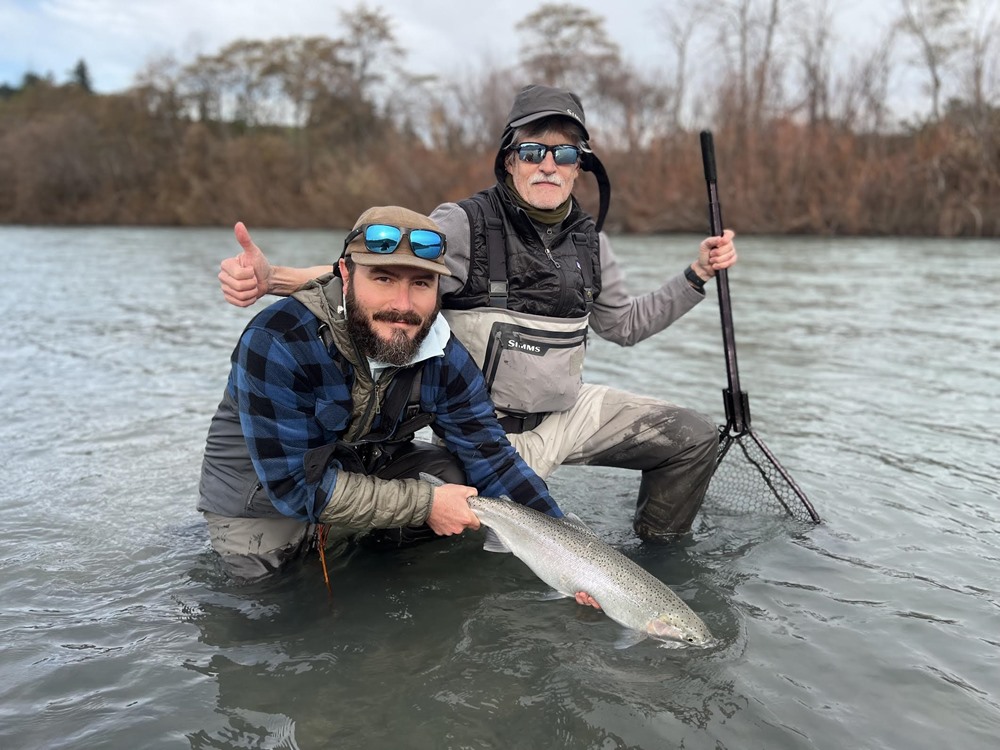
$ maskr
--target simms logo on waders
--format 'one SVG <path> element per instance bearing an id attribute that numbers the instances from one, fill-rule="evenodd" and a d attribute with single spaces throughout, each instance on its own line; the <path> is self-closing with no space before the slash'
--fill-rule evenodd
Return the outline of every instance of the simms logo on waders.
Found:
<path id="1" fill-rule="evenodd" d="M 541 346 L 526 343 L 512 338 L 507 340 L 506 344 L 506 348 L 511 349 L 515 349 L 533 354 L 541 354 L 543 350 Z"/>

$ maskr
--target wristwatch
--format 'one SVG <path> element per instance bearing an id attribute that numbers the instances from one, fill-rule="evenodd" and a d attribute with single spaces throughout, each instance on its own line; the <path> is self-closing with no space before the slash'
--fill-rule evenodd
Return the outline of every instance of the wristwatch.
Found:
<path id="1" fill-rule="evenodd" d="M 686 266 L 684 273 L 685 277 L 690 284 L 698 291 L 703 291 L 706 281 L 701 278 L 690 266 Z"/>

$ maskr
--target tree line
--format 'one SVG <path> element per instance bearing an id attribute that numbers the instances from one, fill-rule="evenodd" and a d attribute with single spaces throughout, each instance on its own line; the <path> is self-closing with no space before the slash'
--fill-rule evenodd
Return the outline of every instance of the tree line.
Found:
<path id="1" fill-rule="evenodd" d="M 344 228 L 370 204 L 399 204 L 423 211 L 491 185 L 493 158 L 511 99 L 520 86 L 532 81 L 571 88 L 583 98 L 593 146 L 610 173 L 614 192 L 607 227 L 622 232 L 703 232 L 708 224 L 698 131 L 713 130 L 726 223 L 744 233 L 878 235 L 993 236 L 1000 234 L 1000 84 L 996 50 L 996 4 L 957 0 L 897 0 L 899 16 L 871 48 L 845 59 L 832 32 L 836 4 L 831 0 L 695 0 L 656 18 L 664 41 L 664 61 L 654 70 L 629 62 L 604 27 L 604 17 L 570 4 L 546 3 L 514 25 L 520 44 L 518 59 L 507 65 L 481 65 L 451 77 L 410 75 L 389 14 L 362 5 L 341 14 L 341 35 L 242 40 L 184 62 L 169 56 L 149 61 L 125 92 L 96 95 L 82 59 L 64 84 L 30 72 L 19 85 L 0 85 L 0 222 L 34 224 L 226 225 L 242 219 L 252 226 Z M 886 106 L 890 88 L 903 70 L 923 81 L 921 111 L 899 117 Z M 586 207 L 596 209 L 596 184 L 584 175 L 576 192 Z M 711 45 L 711 59 L 691 53 Z"/>

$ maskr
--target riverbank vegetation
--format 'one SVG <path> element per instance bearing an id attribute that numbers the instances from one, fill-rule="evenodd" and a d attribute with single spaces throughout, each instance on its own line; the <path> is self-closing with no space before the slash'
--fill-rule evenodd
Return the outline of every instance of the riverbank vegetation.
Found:
<path id="1" fill-rule="evenodd" d="M 899 0 L 899 17 L 868 50 L 832 38 L 834 3 L 821 0 L 798 7 L 772 0 L 697 1 L 654 20 L 663 29 L 664 64 L 656 70 L 639 69 L 606 32 L 603 18 L 573 5 L 547 4 L 514 24 L 521 52 L 509 66 L 472 68 L 450 77 L 411 76 L 388 14 L 362 6 L 344 14 L 339 35 L 240 41 L 185 61 L 169 57 L 150 60 L 126 92 L 95 94 L 84 60 L 64 83 L 33 73 L 0 89 L 0 223 L 224 225 L 343 228 L 369 205 L 391 203 L 428 211 L 442 201 L 459 199 L 491 184 L 496 144 L 513 94 L 527 81 L 566 86 L 582 95 L 595 149 L 609 171 L 614 190 L 607 228 L 625 232 L 704 232 L 708 222 L 698 131 L 708 127 L 714 134 L 724 220 L 744 233 L 965 236 L 1000 236 L 1000 81 L 997 16 L 972 15 L 966 0 Z M 918 84 L 912 112 L 889 112 L 886 95 L 904 73 Z M 585 174 L 576 193 L 586 207 L 596 210 L 596 184 Z"/>

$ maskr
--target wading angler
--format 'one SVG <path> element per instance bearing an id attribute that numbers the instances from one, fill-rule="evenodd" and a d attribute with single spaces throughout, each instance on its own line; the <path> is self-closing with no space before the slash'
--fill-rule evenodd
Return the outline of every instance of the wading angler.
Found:
<path id="1" fill-rule="evenodd" d="M 407 540 L 436 538 L 480 527 L 466 499 L 478 494 L 504 495 L 548 515 L 563 516 L 544 483 L 513 449 L 497 420 L 479 369 L 440 313 L 439 279 L 451 274 L 445 264 L 447 240 L 434 221 L 415 212 L 392 206 L 366 210 L 348 235 L 335 271 L 265 309 L 247 325 L 232 355 L 232 367 L 223 398 L 211 422 L 203 461 L 199 506 L 207 521 L 212 545 L 232 575 L 250 580 L 281 569 L 315 547 L 323 552 L 357 537 L 374 546 L 398 545 Z M 416 431 L 430 425 L 441 445 L 413 439 Z M 445 480 L 439 487 L 417 478 L 421 470 Z"/>

